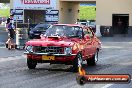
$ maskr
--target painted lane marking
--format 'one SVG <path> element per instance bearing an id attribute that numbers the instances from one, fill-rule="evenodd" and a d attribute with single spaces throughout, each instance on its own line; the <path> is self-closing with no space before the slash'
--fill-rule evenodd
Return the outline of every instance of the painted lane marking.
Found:
<path id="1" fill-rule="evenodd" d="M 115 84 L 108 84 L 102 87 L 103 88 L 107 88 Z"/>
<path id="2" fill-rule="evenodd" d="M 115 84 L 108 84 L 102 87 L 103 88 L 107 88 Z M 131 80 L 132 82 L 132 79 Z"/>

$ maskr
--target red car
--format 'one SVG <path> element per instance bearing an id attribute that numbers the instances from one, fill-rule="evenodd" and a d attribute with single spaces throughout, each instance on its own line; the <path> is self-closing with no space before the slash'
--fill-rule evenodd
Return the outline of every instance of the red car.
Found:
<path id="1" fill-rule="evenodd" d="M 96 63 L 96 58 L 98 58 L 98 53 L 101 46 L 100 40 L 95 36 L 94 32 L 90 31 L 91 30 L 87 27 L 78 25 L 79 24 L 53 24 L 55 25 L 51 25 L 46 31 L 45 34 L 41 35 L 41 39 L 34 39 L 27 42 L 26 41 L 26 45 L 25 50 L 26 50 L 25 54 L 27 54 L 27 65 L 29 69 L 35 69 L 37 63 L 43 63 L 60 64 L 64 64 L 73 65 L 73 69 L 76 71 L 77 71 L 79 66 L 82 66 L 83 61 L 86 60 L 88 65 L 95 65 Z"/>

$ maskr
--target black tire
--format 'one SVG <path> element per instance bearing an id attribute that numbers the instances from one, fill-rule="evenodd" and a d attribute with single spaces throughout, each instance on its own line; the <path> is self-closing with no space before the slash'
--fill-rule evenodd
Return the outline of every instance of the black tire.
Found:
<path id="1" fill-rule="evenodd" d="M 31 59 L 27 59 L 27 65 L 29 69 L 35 69 L 37 64 L 37 62 Z"/>
<path id="2" fill-rule="evenodd" d="M 17 45 L 15 43 L 15 49 L 17 49 Z"/>
<path id="3" fill-rule="evenodd" d="M 8 48 L 8 44 L 6 42 L 5 44 L 6 48 Z"/>
<path id="4" fill-rule="evenodd" d="M 95 66 L 96 64 L 96 60 L 95 62 L 96 58 L 98 61 L 98 49 L 97 51 L 92 57 L 87 59 L 86 62 L 87 60 L 87 65 L 90 66 Z"/>
<path id="5" fill-rule="evenodd" d="M 73 62 L 73 70 L 74 72 L 78 72 L 79 67 L 82 67 L 83 60 L 82 59 L 82 54 L 80 53 L 78 53 Z M 80 61 L 80 62 L 79 63 L 79 61 Z"/>

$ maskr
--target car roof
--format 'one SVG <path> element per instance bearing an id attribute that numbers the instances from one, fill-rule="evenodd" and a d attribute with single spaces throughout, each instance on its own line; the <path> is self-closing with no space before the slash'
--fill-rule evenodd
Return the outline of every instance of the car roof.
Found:
<path id="1" fill-rule="evenodd" d="M 40 23 L 35 26 L 41 26 L 39 27 L 44 26 L 50 26 L 52 24 L 44 23 Z"/>
<path id="2" fill-rule="evenodd" d="M 40 23 L 36 24 L 36 26 L 39 25 L 52 25 L 49 23 Z"/>
<path id="3" fill-rule="evenodd" d="M 61 26 L 73 26 L 76 27 L 74 26 L 81 27 L 84 25 L 74 24 L 54 24 L 52 25 Z"/>

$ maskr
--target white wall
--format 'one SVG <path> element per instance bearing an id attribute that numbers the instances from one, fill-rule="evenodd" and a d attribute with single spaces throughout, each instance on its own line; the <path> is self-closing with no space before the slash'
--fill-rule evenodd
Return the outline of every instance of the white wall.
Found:
<path id="1" fill-rule="evenodd" d="M 76 2 L 60 2 L 59 5 L 59 12 L 60 10 L 59 14 L 60 12 L 59 17 L 59 23 L 75 23 L 77 19 L 78 17 L 79 19 L 79 12 L 78 14 L 79 7 L 79 3 L 78 2 L 74 3 Z"/>
<path id="2" fill-rule="evenodd" d="M 129 25 L 132 26 L 132 0 L 97 0 L 96 3 L 97 7 L 96 12 L 96 22 L 99 26 L 100 25 L 112 26 L 112 14 L 129 14 Z"/>

